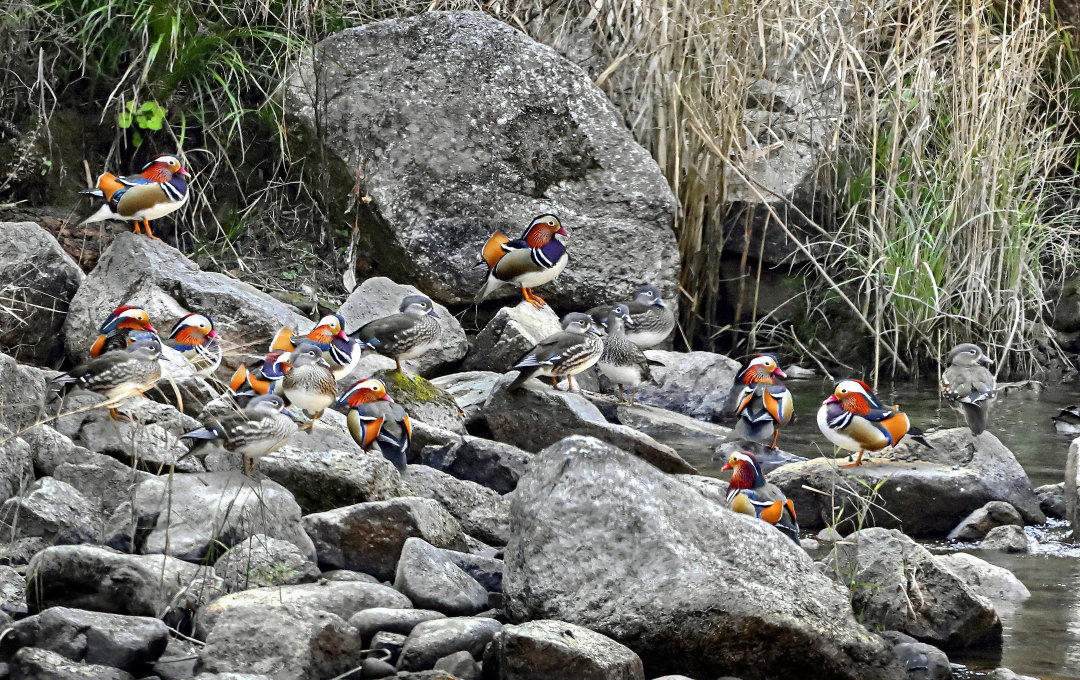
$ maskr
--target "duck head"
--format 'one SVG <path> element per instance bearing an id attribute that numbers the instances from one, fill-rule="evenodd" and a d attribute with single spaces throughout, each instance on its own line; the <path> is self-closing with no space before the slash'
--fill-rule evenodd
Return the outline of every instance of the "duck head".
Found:
<path id="1" fill-rule="evenodd" d="M 522 238 L 530 248 L 539 248 L 548 243 L 551 239 L 559 236 L 568 238 L 568 233 L 562 226 L 558 217 L 550 212 L 535 217 L 524 233 Z"/>
<path id="2" fill-rule="evenodd" d="M 384 383 L 377 379 L 369 378 L 358 381 L 351 387 L 338 399 L 337 404 L 341 406 L 357 407 L 363 404 L 378 401 L 394 401 L 387 393 Z"/>

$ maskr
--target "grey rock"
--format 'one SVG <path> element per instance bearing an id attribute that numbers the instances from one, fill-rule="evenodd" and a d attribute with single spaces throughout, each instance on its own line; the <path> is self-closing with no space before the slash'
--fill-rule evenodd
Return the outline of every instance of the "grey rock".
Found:
<path id="1" fill-rule="evenodd" d="M 256 534 L 235 545 L 222 555 L 214 564 L 214 572 L 223 579 L 229 591 L 268 586 L 291 585 L 318 580 L 320 572 L 315 563 L 293 543 L 262 534 Z"/>
<path id="2" fill-rule="evenodd" d="M 24 496 L 10 498 L 0 506 L 0 519 L 13 528 L 14 538 L 39 537 L 55 544 L 95 543 L 100 540 L 103 521 L 98 508 L 79 491 L 66 483 L 47 476 L 32 483 Z"/>
<path id="3" fill-rule="evenodd" d="M 1066 518 L 1069 522 L 1074 536 L 1080 536 L 1080 437 L 1071 442 L 1066 462 L 1065 477 L 1063 484 L 1063 491 L 1066 508 Z"/>
<path id="4" fill-rule="evenodd" d="M 467 370 L 505 373 L 541 340 L 561 330 L 560 319 L 548 305 L 538 310 L 530 303 L 522 301 L 515 305 L 502 307 L 475 338 L 461 367 Z"/>
<path id="5" fill-rule="evenodd" d="M 293 120 L 312 131 L 317 117 L 342 187 L 352 187 L 358 163 L 367 168 L 370 222 L 361 232 L 381 270 L 415 282 L 421 290 L 447 303 L 470 302 L 484 277 L 474 266 L 484 241 L 498 228 L 516 238 L 535 215 L 554 210 L 572 235 L 567 244 L 571 261 L 557 281 L 539 290 L 560 308 L 588 308 L 597 299 L 613 299 L 646 280 L 657 283 L 668 300 L 674 295 L 678 256 L 672 226 L 677 204 L 656 163 L 633 139 L 620 114 L 584 71 L 514 28 L 480 12 L 429 12 L 413 17 L 376 22 L 335 34 L 319 43 L 313 60 L 304 62 L 287 84 L 286 108 Z M 360 125 L 363 120 L 394 120 L 394 125 Z M 402 84 L 407 84 L 408 109 L 401 107 Z M 503 288 L 505 297 L 521 294 L 510 287 Z M 631 257 L 621 245 L 635 243 Z M 468 93 L 468 97 L 447 97 L 448 92 Z"/>
<path id="6" fill-rule="evenodd" d="M 449 441 L 430 444 L 420 450 L 418 462 L 450 474 L 457 478 L 478 483 L 499 493 L 506 494 L 515 488 L 519 479 L 525 472 L 533 454 L 510 444 L 467 435 L 452 437 Z"/>
<path id="7" fill-rule="evenodd" d="M 82 271 L 51 234 L 33 222 L 1 222 L 0 227 L 0 288 L 5 299 L 5 321 L 0 326 L 0 349 L 23 361 L 55 365 L 63 357 L 62 328 L 70 302 L 85 277 Z"/>
<path id="8" fill-rule="evenodd" d="M 1039 680 L 1031 676 L 1020 675 L 1007 668 L 997 668 L 986 676 L 987 680 Z"/>
<path id="9" fill-rule="evenodd" d="M 169 637 L 165 650 L 154 664 L 150 672 L 162 680 L 189 680 L 196 675 L 195 669 L 198 653 L 198 646 L 189 640 L 177 636 Z"/>
<path id="10" fill-rule="evenodd" d="M 500 546 L 507 544 L 509 530 L 509 502 L 497 492 L 474 482 L 458 479 L 451 475 L 426 465 L 409 465 L 403 479 L 408 488 L 416 495 L 438 501 L 456 518 L 465 532 L 491 545 Z"/>
<path id="11" fill-rule="evenodd" d="M 705 448 L 721 445 L 732 436 L 730 428 L 701 420 L 671 410 L 640 404 L 614 404 L 613 415 L 608 417 L 608 406 L 599 404 L 594 397 L 593 401 L 609 419 L 635 429 L 661 441 L 675 441 L 691 443 L 696 447 Z"/>
<path id="12" fill-rule="evenodd" d="M 465 434 L 465 416 L 450 393 L 421 377 L 409 376 L 395 370 L 382 370 L 375 373 L 372 377 L 382 380 L 386 387 L 388 395 L 405 408 L 411 419 L 461 435 Z"/>
<path id="13" fill-rule="evenodd" d="M 55 652 L 44 649 L 26 647 L 16 652 L 10 664 L 10 680 L 133 680 L 133 676 L 125 671 L 106 666 L 87 664 L 73 661 Z"/>
<path id="14" fill-rule="evenodd" d="M 481 413 L 483 404 L 502 374 L 489 371 L 468 371 L 461 373 L 456 373 L 432 378 L 431 383 L 449 392 L 458 406 L 465 413 L 465 424 L 469 425 L 482 419 Z"/>
<path id="15" fill-rule="evenodd" d="M 992 501 L 974 511 L 957 525 L 947 536 L 948 540 L 975 541 L 984 538 L 990 530 L 998 526 L 1011 525 L 1023 526 L 1023 519 L 1012 505 L 1003 501 Z"/>
<path id="16" fill-rule="evenodd" d="M 1000 620 L 991 602 L 976 592 L 966 581 L 940 562 L 924 548 L 895 529 L 871 528 L 853 533 L 836 545 L 835 553 L 823 559 L 823 567 L 852 589 L 852 608 L 866 625 L 904 632 L 920 641 L 947 649 L 954 649 L 1000 643 L 1002 629 Z"/>
<path id="17" fill-rule="evenodd" d="M 503 560 L 494 558 L 490 555 L 461 552 L 443 549 L 439 550 L 444 556 L 483 586 L 490 592 L 501 593 L 502 589 L 504 566 Z M 490 550 L 491 554 L 495 554 L 495 550 Z"/>
<path id="18" fill-rule="evenodd" d="M 464 537 L 457 521 L 435 500 L 416 498 L 398 498 L 385 501 L 363 503 L 305 516 L 303 520 L 305 529 L 315 543 L 319 563 L 327 567 L 349 569 L 366 572 L 384 580 L 393 578 L 402 548 L 407 538 L 416 536 L 435 546 L 460 550 L 465 550 Z"/>
<path id="19" fill-rule="evenodd" d="M 194 680 L 275 680 L 269 676 L 262 674 L 224 672 L 222 673 L 200 673 Z"/>
<path id="20" fill-rule="evenodd" d="M 663 365 L 651 368 L 655 384 L 643 384 L 637 391 L 636 402 L 678 412 L 702 420 L 720 420 L 729 416 L 734 404 L 732 390 L 734 379 L 741 367 L 738 362 L 725 356 L 709 352 L 674 352 L 662 350 L 646 350 L 646 357 Z"/>
<path id="21" fill-rule="evenodd" d="M 13 432 L 34 429 L 33 425 L 43 417 L 47 391 L 47 383 L 50 373 L 37 368 L 17 363 L 13 357 L 0 353 L 0 423 Z"/>
<path id="22" fill-rule="evenodd" d="M 516 625 L 506 625 L 494 639 L 491 649 L 485 657 L 485 665 L 489 658 L 495 661 L 499 670 L 499 677 L 508 680 L 543 680 L 554 677 L 571 677 L 583 680 L 644 680 L 645 676 L 641 659 L 629 648 L 601 634 L 574 624 L 551 620 L 539 620 Z"/>
<path id="23" fill-rule="evenodd" d="M 165 650 L 169 635 L 167 626 L 157 618 L 114 614 L 59 607 L 51 607 L 37 615 L 25 618 L 14 624 L 5 635 L 4 645 L 12 647 L 37 647 L 55 652 L 73 661 L 112 667 L 140 675 L 145 674 Z"/>
<path id="24" fill-rule="evenodd" d="M 34 481 L 34 471 L 32 451 L 29 443 L 4 426 L 0 424 L 0 504 L 16 496 L 20 496 L 28 492 L 28 488 Z"/>
<path id="25" fill-rule="evenodd" d="M 261 673 L 278 680 L 320 680 L 336 676 L 360 665 L 363 659 L 362 645 L 355 631 L 337 615 L 321 610 L 293 604 L 264 604 L 255 606 L 230 609 L 222 613 L 206 639 L 206 644 L 199 653 L 198 671 Z"/>
<path id="26" fill-rule="evenodd" d="M 583 394 L 558 390 L 534 380 L 527 382 L 522 389 L 512 391 L 507 388 L 516 374 L 509 374 L 502 378 L 485 404 L 483 411 L 485 420 L 495 438 L 531 451 L 537 451 L 569 435 L 587 435 L 606 441 L 644 459 L 664 472 L 693 474 L 697 471 L 671 448 L 627 426 L 609 423 L 600 411 Z"/>
<path id="27" fill-rule="evenodd" d="M 10 566 L 0 566 L 0 612 L 9 614 L 26 609 L 26 581 L 22 574 Z"/>
<path id="28" fill-rule="evenodd" d="M 406 540 L 397 565 L 394 587 L 406 595 L 416 606 L 442 612 L 449 615 L 469 616 L 487 609 L 488 598 L 486 589 L 437 549 L 421 539 L 413 537 Z"/>
<path id="29" fill-rule="evenodd" d="M 6 543 L 0 543 L 0 564 L 15 566 L 27 565 L 38 552 L 51 545 L 39 537 L 29 537 L 12 540 Z"/>
<path id="30" fill-rule="evenodd" d="M 345 319 L 347 331 L 352 332 L 371 320 L 398 313 L 401 301 L 405 296 L 423 293 L 414 286 L 397 283 L 387 277 L 374 277 L 364 281 L 352 292 L 338 311 Z M 434 308 L 439 317 L 441 332 L 436 349 L 417 359 L 408 361 L 410 370 L 426 376 L 448 365 L 456 363 L 464 357 L 468 348 L 468 343 L 463 329 L 455 316 L 442 305 L 436 302 Z M 416 277 L 415 271 L 405 278 L 413 281 Z"/>
<path id="31" fill-rule="evenodd" d="M 53 478 L 70 485 L 76 489 L 93 504 L 97 512 L 107 514 L 113 512 L 120 504 L 133 498 L 133 490 L 140 483 L 154 476 L 149 473 L 137 470 L 108 456 L 87 451 L 82 461 L 66 462 L 56 466 L 53 472 Z"/>
<path id="32" fill-rule="evenodd" d="M 649 675 L 678 672 L 707 677 L 754 667 L 762 678 L 902 678 L 902 673 L 882 639 L 868 633 L 854 618 L 845 591 L 821 574 L 805 552 L 766 524 L 709 501 L 696 488 L 602 442 L 586 437 L 570 437 L 540 453 L 512 496 L 511 515 L 513 535 L 505 551 L 504 590 L 510 620 L 554 619 L 577 624 L 616 640 L 639 654 Z M 662 586 L 664 598 L 653 596 Z"/>
<path id="33" fill-rule="evenodd" d="M 39 477 L 52 475 L 57 467 L 64 463 L 77 464 L 97 459 L 96 454 L 83 447 L 77 445 L 68 437 L 50 426 L 39 426 L 23 431 L 19 437 L 29 445 L 32 453 L 34 472 Z"/>
<path id="34" fill-rule="evenodd" d="M 436 661 L 433 670 L 444 671 L 456 678 L 460 680 L 479 680 L 481 675 L 481 667 L 468 651 L 463 650 L 446 656 Z"/>
<path id="35" fill-rule="evenodd" d="M 1011 553 L 1026 553 L 1030 551 L 1029 541 L 1022 527 L 1013 525 L 1005 525 L 992 528 L 978 546 L 981 550 L 992 550 Z"/>
<path id="36" fill-rule="evenodd" d="M 949 680 L 952 676 L 952 669 L 946 654 L 932 645 L 918 642 L 896 644 L 893 649 L 897 656 L 904 665 L 910 680 Z"/>
<path id="37" fill-rule="evenodd" d="M 1035 492 L 1040 502 L 1040 508 L 1048 518 L 1061 519 L 1066 519 L 1066 507 L 1064 489 L 1064 482 L 1040 486 L 1035 488 Z"/>
<path id="38" fill-rule="evenodd" d="M 361 668 L 362 678 L 375 680 L 388 677 L 395 676 L 397 672 L 396 667 L 384 660 L 373 657 L 369 657 L 364 660 Z"/>
<path id="39" fill-rule="evenodd" d="M 407 636 L 416 625 L 425 621 L 442 619 L 447 618 L 442 612 L 420 609 L 408 609 L 377 607 L 372 607 L 360 611 L 348 618 L 348 623 L 355 628 L 362 639 L 368 642 L 375 633 L 382 631 L 395 633 Z"/>
<path id="40" fill-rule="evenodd" d="M 816 536 L 816 539 L 824 543 L 835 543 L 843 538 L 842 534 L 832 527 L 826 527 L 820 530 Z"/>
<path id="41" fill-rule="evenodd" d="M 387 663 L 396 664 L 401 650 L 406 640 L 405 635 L 383 631 L 380 631 L 373 636 L 368 646 L 371 649 L 380 654 L 379 658 L 385 659 Z"/>
<path id="42" fill-rule="evenodd" d="M 937 556 L 938 563 L 945 566 L 962 579 L 976 592 L 992 602 L 1007 602 L 1016 603 L 1028 599 L 1031 594 L 1025 585 L 1009 570 L 992 564 L 975 556 L 965 553 L 954 553 Z"/>
<path id="43" fill-rule="evenodd" d="M 374 607 L 408 608 L 412 606 L 407 597 L 387 586 L 362 582 L 323 582 L 249 589 L 226 595 L 200 609 L 196 617 L 196 637 L 207 639 L 223 617 L 233 615 L 237 612 L 252 612 L 264 607 L 287 605 L 305 609 L 325 611 L 345 619 L 362 610 Z"/>
<path id="44" fill-rule="evenodd" d="M 890 452 L 872 459 L 872 464 L 842 470 L 830 458 L 817 458 L 784 466 L 770 473 L 769 480 L 783 490 L 798 510 L 800 527 L 813 530 L 823 528 L 834 514 L 833 497 L 842 515 L 851 516 L 855 501 L 840 499 L 851 495 L 843 492 L 829 495 L 833 485 L 839 485 L 859 493 L 860 489 L 877 487 L 879 508 L 871 508 L 868 521 L 879 527 L 901 528 L 910 536 L 944 536 L 973 511 L 992 501 L 1006 501 L 1015 507 L 1027 524 L 1041 524 L 1045 519 L 1026 473 L 1009 450 L 991 433 L 984 433 L 975 439 L 967 428 L 954 428 L 936 432 L 927 436 L 934 450 L 906 440 Z M 805 487 L 826 492 L 824 496 Z M 840 530 L 847 531 L 850 527 L 843 523 Z"/>
<path id="45" fill-rule="evenodd" d="M 362 572 L 340 569 L 326 571 L 321 574 L 321 580 L 332 581 L 339 581 L 350 582 L 355 581 L 371 583 L 381 583 L 376 577 Z"/>
<path id="46" fill-rule="evenodd" d="M 475 658 L 481 657 L 487 645 L 503 625 L 494 619 L 475 617 L 457 617 L 423 622 L 415 626 L 408 636 L 399 658 L 397 666 L 400 671 L 418 671 L 431 669 L 439 659 L 460 651 L 467 651 Z"/>

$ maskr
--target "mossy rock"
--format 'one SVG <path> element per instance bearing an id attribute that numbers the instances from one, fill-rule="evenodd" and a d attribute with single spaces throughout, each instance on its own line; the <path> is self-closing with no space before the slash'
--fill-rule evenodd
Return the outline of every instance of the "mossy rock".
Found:
<path id="1" fill-rule="evenodd" d="M 405 408 L 412 419 L 422 421 L 430 425 L 462 434 L 465 434 L 465 418 L 463 412 L 449 392 L 421 377 L 400 372 L 394 369 L 387 369 L 375 373 L 374 377 L 383 381 L 390 396 Z"/>

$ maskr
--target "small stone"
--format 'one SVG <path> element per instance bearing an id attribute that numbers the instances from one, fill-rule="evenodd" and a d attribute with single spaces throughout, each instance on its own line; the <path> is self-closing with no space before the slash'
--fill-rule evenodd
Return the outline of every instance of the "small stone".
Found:
<path id="1" fill-rule="evenodd" d="M 821 529 L 816 536 L 817 540 L 823 543 L 834 543 L 843 539 L 842 534 L 833 527 L 826 527 Z"/>
<path id="2" fill-rule="evenodd" d="M 642 660 L 629 648 L 601 634 L 571 623 L 551 620 L 539 620 L 516 625 L 506 625 L 495 637 L 491 648 L 485 657 L 485 664 L 492 658 L 499 669 L 500 677 L 509 680 L 544 680 L 555 677 L 568 677 L 592 680 L 645 680 Z"/>
<path id="3" fill-rule="evenodd" d="M 1065 500 L 1064 485 L 1063 481 L 1058 483 L 1046 485 L 1035 488 L 1035 492 L 1039 500 L 1041 509 L 1047 517 L 1057 519 L 1063 519 L 1067 517 Z"/>
<path id="4" fill-rule="evenodd" d="M 0 612 L 10 614 L 26 610 L 26 580 L 20 573 L 10 566 L 0 566 Z"/>
<path id="5" fill-rule="evenodd" d="M 361 678 L 366 679 L 376 680 L 393 676 L 397 673 L 396 667 L 388 662 L 378 658 L 372 657 L 367 657 L 361 666 L 362 672 Z"/>
<path id="6" fill-rule="evenodd" d="M 30 647 L 24 647 L 15 653 L 9 666 L 10 680 L 133 680 L 133 676 L 125 671 L 107 666 L 88 664 L 72 661 L 62 655 L 49 650 Z"/>
<path id="7" fill-rule="evenodd" d="M 295 584 L 316 581 L 320 576 L 320 569 L 295 544 L 258 533 L 234 546 L 214 563 L 215 573 L 224 579 L 229 590 L 240 590 L 257 587 Z"/>
<path id="8" fill-rule="evenodd" d="M 976 541 L 984 538 L 991 529 L 999 526 L 1012 525 L 1023 526 L 1024 522 L 1016 508 L 1007 502 L 1001 501 L 991 501 L 974 511 L 960 522 L 947 536 L 948 540 L 963 541 Z"/>
<path id="9" fill-rule="evenodd" d="M 374 607 L 359 611 L 348 619 L 349 624 L 355 628 L 362 639 L 368 641 L 376 632 L 383 631 L 407 635 L 420 623 L 431 620 L 445 619 L 446 615 L 436 611 L 420 609 L 396 609 L 380 607 Z"/>
<path id="10" fill-rule="evenodd" d="M 431 669 L 437 660 L 459 651 L 467 651 L 475 658 L 481 656 L 486 646 L 503 625 L 494 619 L 486 618 L 460 617 L 422 622 L 415 627 L 409 635 L 403 648 L 397 665 L 399 670 L 408 671 L 418 671 Z"/>
<path id="11" fill-rule="evenodd" d="M 433 670 L 444 671 L 461 680 L 479 680 L 481 675 L 481 667 L 468 651 L 460 651 L 444 657 L 438 660 L 435 664 Z"/>
<path id="12" fill-rule="evenodd" d="M 1011 553 L 1025 553 L 1030 551 L 1029 542 L 1022 526 L 1004 525 L 990 530 L 978 547 L 984 550 L 994 550 Z"/>
<path id="13" fill-rule="evenodd" d="M 1013 602 L 1020 602 L 1029 598 L 1031 594 L 1026 586 L 1009 570 L 992 564 L 975 556 L 965 553 L 954 553 L 936 556 L 937 563 L 944 565 L 963 579 L 977 592 L 992 601 Z"/>
<path id="14" fill-rule="evenodd" d="M 55 544 L 97 543 L 100 539 L 103 519 L 90 500 L 69 484 L 50 477 L 43 477 L 32 484 L 24 496 L 17 496 L 9 499 L 0 506 L 0 516 L 7 525 L 14 527 L 14 538 L 38 537 Z"/>
<path id="15" fill-rule="evenodd" d="M 893 649 L 900 661 L 904 664 L 909 680 L 949 680 L 952 676 L 952 670 L 947 655 L 939 649 L 931 645 L 919 642 L 896 644 Z"/>
<path id="16" fill-rule="evenodd" d="M 385 631 L 380 631 L 372 636 L 371 640 L 368 647 L 381 656 L 376 657 L 385 659 L 387 663 L 396 664 L 401 650 L 407 637 L 406 635 L 398 634 Z"/>
<path id="17" fill-rule="evenodd" d="M 436 610 L 451 615 L 475 615 L 487 608 L 487 590 L 451 561 L 443 552 L 418 538 L 410 538 L 405 541 L 397 567 L 395 587 L 409 597 L 412 602 L 419 607 Z"/>

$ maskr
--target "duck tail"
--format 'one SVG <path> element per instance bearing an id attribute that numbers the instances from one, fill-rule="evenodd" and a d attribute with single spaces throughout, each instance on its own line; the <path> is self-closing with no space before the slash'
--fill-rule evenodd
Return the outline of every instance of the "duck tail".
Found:
<path id="1" fill-rule="evenodd" d="M 962 402 L 962 406 L 965 418 L 972 435 L 977 436 L 986 430 L 987 423 L 986 412 L 982 405 L 970 403 Z"/>
<path id="2" fill-rule="evenodd" d="M 925 437 L 925 432 L 918 428 L 911 426 L 906 435 L 913 440 L 930 449 L 934 449 L 934 448 Z"/>
<path id="3" fill-rule="evenodd" d="M 538 367 L 521 367 L 521 368 L 514 369 L 518 371 L 518 376 L 508 387 L 509 390 L 514 391 L 522 389 L 526 382 L 530 379 L 535 376 L 538 371 Z"/>
<path id="4" fill-rule="evenodd" d="M 476 305 L 480 304 L 484 299 L 501 286 L 503 282 L 493 276 L 490 272 L 484 284 L 476 294 L 473 300 L 473 304 Z"/>

